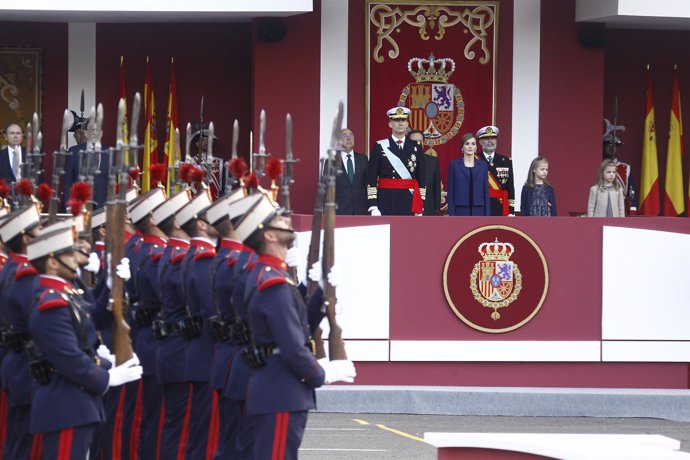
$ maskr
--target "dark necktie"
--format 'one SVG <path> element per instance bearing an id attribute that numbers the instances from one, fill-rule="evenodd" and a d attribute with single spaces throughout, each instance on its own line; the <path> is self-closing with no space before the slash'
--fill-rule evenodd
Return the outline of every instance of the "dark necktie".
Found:
<path id="1" fill-rule="evenodd" d="M 346 163 L 347 172 L 349 179 L 351 183 L 353 182 L 354 174 L 354 167 L 353 163 L 352 154 L 347 154 L 347 165 Z"/>
<path id="2" fill-rule="evenodd" d="M 399 149 L 402 150 L 403 146 L 403 142 L 402 140 L 398 140 L 396 141 Z"/>
<path id="3" fill-rule="evenodd" d="M 491 155 L 487 157 L 487 161 L 493 166 L 493 155 Z"/>

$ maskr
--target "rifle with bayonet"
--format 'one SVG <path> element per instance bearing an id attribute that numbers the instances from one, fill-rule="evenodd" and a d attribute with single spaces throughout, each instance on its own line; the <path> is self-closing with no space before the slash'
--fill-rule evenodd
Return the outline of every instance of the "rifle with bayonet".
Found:
<path id="1" fill-rule="evenodd" d="M 322 276 L 324 288 L 324 305 L 330 329 L 328 338 L 329 354 L 329 360 L 346 360 L 347 356 L 342 336 L 342 330 L 337 322 L 335 309 L 337 300 L 335 287 L 329 283 L 328 276 L 334 264 L 334 254 L 336 207 L 336 177 L 338 173 L 339 165 L 340 134 L 342 125 L 343 113 L 343 102 L 341 101 L 338 106 L 338 110 L 334 120 L 330 147 L 328 151 L 327 170 L 325 177 L 326 192 L 324 206 L 324 230 L 322 256 Z"/>
<path id="2" fill-rule="evenodd" d="M 213 122 L 211 121 L 208 128 L 207 133 L 207 149 L 205 161 L 206 171 L 205 183 L 207 188 L 210 189 L 213 182 L 213 148 L 214 126 Z M 200 155 L 200 160 L 205 160 L 201 157 Z M 218 186 L 218 192 L 220 192 L 220 188 Z M 202 129 L 202 136 L 203 134 L 203 127 Z"/>
<path id="3" fill-rule="evenodd" d="M 130 328 L 125 319 L 128 307 L 124 280 L 116 275 L 116 267 L 125 255 L 124 227 L 126 215 L 126 198 L 127 184 L 131 167 L 125 158 L 136 158 L 138 147 L 137 127 L 141 105 L 141 94 L 135 93 L 132 111 L 130 134 L 130 143 L 126 145 L 123 138 L 123 129 L 125 114 L 125 102 L 121 98 L 118 107 L 117 134 L 116 146 L 112 153 L 115 158 L 109 176 L 109 194 L 112 198 L 109 202 L 106 219 L 107 232 L 106 251 L 108 255 L 109 271 L 112 281 L 110 296 L 110 306 L 114 317 L 113 330 L 113 349 L 116 359 L 116 365 L 122 364 L 131 358 L 134 353 L 129 334 Z M 116 194 L 116 184 L 120 185 Z"/>
<path id="4" fill-rule="evenodd" d="M 256 174 L 257 178 L 261 179 L 266 175 L 265 170 L 266 158 L 271 155 L 266 152 L 265 142 L 266 116 L 265 110 L 262 109 L 260 113 L 260 122 L 259 145 L 258 153 L 252 153 L 253 170 Z"/>
<path id="5" fill-rule="evenodd" d="M 231 162 L 228 163 L 225 168 L 225 195 L 229 194 L 233 190 L 239 187 L 240 183 L 239 179 L 234 178 L 231 173 L 230 164 L 233 160 L 237 159 L 238 154 L 237 150 L 237 146 L 239 138 L 239 124 L 237 119 L 235 119 L 233 125 L 232 149 L 231 154 Z"/>
<path id="6" fill-rule="evenodd" d="M 60 143 L 60 151 L 53 151 L 52 193 L 49 204 L 48 215 L 48 225 L 57 222 L 57 214 L 60 202 L 59 191 L 60 176 L 64 175 L 65 171 L 64 167 L 66 158 L 69 154 L 67 147 L 67 137 L 71 123 L 70 118 L 70 111 L 66 109 L 63 115 L 63 120 Z"/>

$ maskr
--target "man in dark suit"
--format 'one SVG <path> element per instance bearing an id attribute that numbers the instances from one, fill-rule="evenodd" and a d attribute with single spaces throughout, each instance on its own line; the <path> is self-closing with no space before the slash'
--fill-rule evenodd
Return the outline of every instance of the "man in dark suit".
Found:
<path id="1" fill-rule="evenodd" d="M 441 183 L 439 162 L 436 156 L 428 154 L 426 151 L 424 155 L 425 169 L 425 175 L 424 179 L 425 187 L 425 193 L 423 193 L 424 201 L 424 210 L 423 215 L 430 215 L 435 216 L 439 214 L 441 199 Z M 422 149 L 424 148 L 424 136 L 421 130 L 412 130 L 409 134 L 410 140 L 417 142 Z"/>
<path id="2" fill-rule="evenodd" d="M 8 183 L 16 183 L 20 178 L 20 164 L 25 161 L 25 153 L 21 145 L 23 137 L 23 130 L 18 124 L 12 123 L 6 127 L 3 132 L 7 146 L 0 151 L 0 179 L 5 179 Z"/>
<path id="3" fill-rule="evenodd" d="M 337 175 L 336 180 L 336 204 L 337 202 L 336 214 L 343 215 L 367 215 L 367 201 L 366 188 L 367 166 L 368 159 L 364 154 L 357 153 L 353 150 L 355 141 L 354 133 L 348 128 L 341 130 L 341 142 L 342 150 L 340 156 L 342 174 Z"/>
<path id="4" fill-rule="evenodd" d="M 68 149 L 69 154 L 65 160 L 63 183 L 63 192 L 62 201 L 65 208 L 69 199 L 70 189 L 73 184 L 79 181 L 81 164 L 87 148 L 88 137 L 96 135 L 92 131 L 88 129 L 88 119 L 78 116 L 76 112 L 72 111 L 74 118 L 73 124 L 68 131 L 72 132 L 77 145 L 73 146 Z M 106 147 L 102 147 L 100 155 L 97 155 L 95 168 L 98 172 L 94 174 L 93 192 L 94 210 L 104 205 L 107 198 L 108 179 L 109 169 L 109 156 Z"/>
<path id="5" fill-rule="evenodd" d="M 404 107 L 394 107 L 387 112 L 392 136 L 377 141 L 371 153 L 367 169 L 367 187 L 368 211 L 372 216 L 389 215 L 422 215 L 424 205 L 422 198 L 421 191 L 424 187 L 424 171 L 423 150 L 417 143 L 409 140 L 406 135 L 409 124 L 408 119 L 411 109 Z"/>
<path id="6" fill-rule="evenodd" d="M 489 191 L 491 206 L 491 215 L 496 216 L 502 216 L 510 214 L 514 214 L 514 203 L 515 199 L 514 182 L 514 173 L 511 158 L 496 153 L 497 141 L 499 130 L 496 126 L 485 126 L 475 134 L 482 148 L 482 155 L 476 155 L 481 160 L 488 162 L 489 178 Z"/>

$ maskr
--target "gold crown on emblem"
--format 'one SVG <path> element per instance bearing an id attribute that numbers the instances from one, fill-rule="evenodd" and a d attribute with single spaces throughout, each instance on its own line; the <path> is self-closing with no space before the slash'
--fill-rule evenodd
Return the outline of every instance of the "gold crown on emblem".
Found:
<path id="1" fill-rule="evenodd" d="M 500 243 L 496 237 L 494 242 L 486 242 L 479 245 L 478 251 L 484 260 L 509 260 L 514 251 L 514 246 L 509 243 Z"/>
<path id="2" fill-rule="evenodd" d="M 417 82 L 436 82 L 447 83 L 449 78 L 455 70 L 455 63 L 453 59 L 449 58 L 442 58 L 436 59 L 432 53 L 428 59 L 422 58 L 413 58 L 408 61 L 408 70 Z"/>

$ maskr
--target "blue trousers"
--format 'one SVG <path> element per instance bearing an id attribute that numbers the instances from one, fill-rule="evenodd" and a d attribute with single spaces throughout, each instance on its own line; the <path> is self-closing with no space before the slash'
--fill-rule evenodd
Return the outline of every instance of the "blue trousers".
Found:
<path id="1" fill-rule="evenodd" d="M 160 457 L 162 459 L 184 459 L 184 455 L 186 448 L 186 443 L 188 438 L 191 406 L 191 385 L 185 382 L 183 383 L 169 383 L 163 385 L 163 389 L 165 412 L 165 417 L 162 431 Z"/>
<path id="2" fill-rule="evenodd" d="M 43 453 L 42 458 L 46 460 L 82 460 L 86 459 L 98 424 L 90 424 L 77 427 L 69 428 L 58 431 L 43 433 Z"/>
<path id="3" fill-rule="evenodd" d="M 307 410 L 297 412 L 281 412 L 270 414 L 253 415 L 252 420 L 255 432 L 254 447 L 254 459 L 293 460 L 298 460 L 298 450 L 301 443 L 306 425 L 308 414 Z"/>

